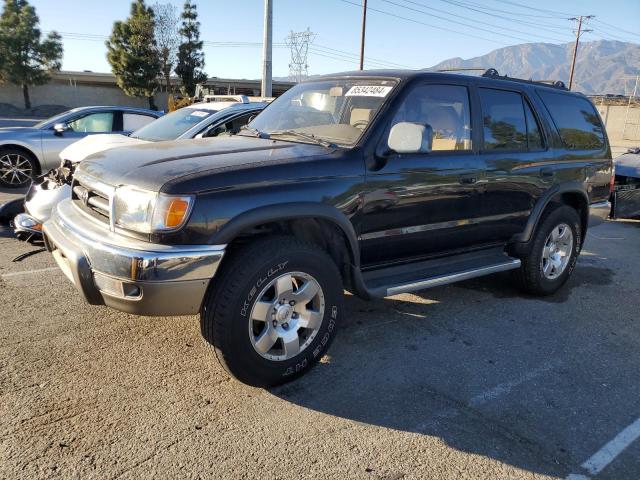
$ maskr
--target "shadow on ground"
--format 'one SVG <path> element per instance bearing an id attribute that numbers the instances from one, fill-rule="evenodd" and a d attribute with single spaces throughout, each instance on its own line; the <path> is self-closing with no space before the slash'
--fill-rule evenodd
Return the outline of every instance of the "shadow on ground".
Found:
<path id="1" fill-rule="evenodd" d="M 567 366 L 575 360 L 563 356 L 568 344 L 583 342 L 590 348 L 585 322 L 567 315 L 590 285 L 597 289 L 613 281 L 614 271 L 590 264 L 580 263 L 569 284 L 555 295 L 541 299 L 529 297 L 518 292 L 505 274 L 465 282 L 459 285 L 421 292 L 404 300 L 405 296 L 367 302 L 349 296 L 346 302 L 346 318 L 328 359 L 299 381 L 270 390 L 275 396 L 315 411 L 389 429 L 437 437 L 455 449 L 490 458 L 529 471 L 552 476 L 566 476 L 587 457 L 587 449 L 572 440 L 576 434 L 567 416 L 573 411 L 571 422 L 583 425 L 581 435 L 590 434 L 588 425 L 593 415 L 592 405 L 608 401 L 588 391 L 585 397 L 571 395 L 565 388 L 575 388 L 576 378 Z M 598 370 L 596 355 L 580 357 L 580 368 Z M 547 372 L 548 385 L 543 388 L 536 382 L 536 369 Z M 581 402 L 591 402 L 591 407 L 581 409 Z M 640 358 L 632 358 L 629 364 L 636 364 Z"/>

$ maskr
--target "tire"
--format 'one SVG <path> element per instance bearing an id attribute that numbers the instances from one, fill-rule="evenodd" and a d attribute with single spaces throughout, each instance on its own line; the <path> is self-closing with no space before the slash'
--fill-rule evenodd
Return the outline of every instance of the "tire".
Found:
<path id="1" fill-rule="evenodd" d="M 342 311 L 343 291 L 341 276 L 331 257 L 322 250 L 292 237 L 278 236 L 258 240 L 231 254 L 222 265 L 211 284 L 200 313 L 202 336 L 212 346 L 218 360 L 230 375 L 244 383 L 258 387 L 270 387 L 293 380 L 309 370 L 326 352 L 336 333 Z M 297 336 L 298 354 L 294 336 Z M 293 286 L 289 292 L 287 285 Z"/>
<path id="2" fill-rule="evenodd" d="M 579 215 L 575 209 L 566 205 L 559 205 L 545 212 L 532 238 L 527 254 L 521 256 L 521 268 L 514 271 L 514 278 L 519 288 L 527 293 L 542 296 L 551 295 L 563 286 L 570 276 L 575 266 L 582 244 L 582 229 Z M 570 248 L 570 254 L 566 250 Z"/>
<path id="3" fill-rule="evenodd" d="M 31 181 L 39 172 L 39 166 L 37 161 L 33 155 L 21 149 L 8 148 L 0 150 L 0 187 L 9 188 L 20 188 L 29 185 Z"/>

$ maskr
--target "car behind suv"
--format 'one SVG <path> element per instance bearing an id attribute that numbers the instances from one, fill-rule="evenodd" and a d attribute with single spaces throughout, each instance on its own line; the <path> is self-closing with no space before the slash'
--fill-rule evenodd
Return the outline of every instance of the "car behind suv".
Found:
<path id="1" fill-rule="evenodd" d="M 236 136 L 187 142 L 163 142 L 103 152 L 81 163 L 74 177 L 72 198 L 59 204 L 53 218 L 44 225 L 45 243 L 64 272 L 88 301 L 140 315 L 200 314 L 202 333 L 225 368 L 235 377 L 251 385 L 270 386 L 292 379 L 309 369 L 328 349 L 343 315 L 343 288 L 364 298 L 391 296 L 510 269 L 522 290 L 539 296 L 553 293 L 565 283 L 574 267 L 590 222 L 607 217 L 612 167 L 610 149 L 600 117 L 588 99 L 563 87 L 499 77 L 494 70 L 481 77 L 426 72 L 370 71 L 322 77 L 295 86 L 271 104 Z"/>

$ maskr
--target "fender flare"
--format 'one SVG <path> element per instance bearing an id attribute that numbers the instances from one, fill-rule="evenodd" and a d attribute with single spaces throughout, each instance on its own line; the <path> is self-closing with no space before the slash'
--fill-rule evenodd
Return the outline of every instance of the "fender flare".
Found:
<path id="1" fill-rule="evenodd" d="M 582 182 L 576 181 L 554 186 L 545 192 L 537 201 L 532 210 L 526 225 L 523 231 L 514 237 L 514 241 L 520 243 L 527 243 L 531 238 L 535 230 L 544 211 L 554 198 L 566 193 L 577 194 L 583 197 L 586 206 L 589 207 L 589 197 Z M 585 229 L 583 236 L 586 234 L 586 224 Z"/>
<path id="2" fill-rule="evenodd" d="M 243 231 L 261 224 L 302 218 L 317 218 L 329 221 L 337 225 L 346 237 L 355 267 L 359 267 L 360 259 L 359 245 L 354 227 L 347 217 L 338 209 L 330 205 L 313 202 L 297 202 L 262 206 L 245 212 L 233 218 L 221 227 L 210 239 L 210 244 L 228 244 Z"/>

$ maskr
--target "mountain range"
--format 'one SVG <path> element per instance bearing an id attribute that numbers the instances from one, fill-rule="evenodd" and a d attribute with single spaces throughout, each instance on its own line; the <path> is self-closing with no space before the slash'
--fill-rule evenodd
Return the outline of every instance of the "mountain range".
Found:
<path id="1" fill-rule="evenodd" d="M 428 69 L 433 70 L 456 68 L 495 68 L 501 75 L 540 80 L 561 80 L 568 84 L 572 56 L 574 44 L 529 43 L 501 48 L 484 55 L 468 59 L 454 58 L 446 60 Z M 625 92 L 625 81 L 623 77 L 631 77 L 640 74 L 640 44 L 606 40 L 580 43 L 575 69 L 573 89 L 588 94 L 629 94 L 629 87 L 633 87 L 631 80 L 627 80 L 627 92 Z"/>
<path id="2" fill-rule="evenodd" d="M 561 80 L 568 85 L 569 76 L 574 44 L 528 43 L 501 48 L 484 55 L 468 59 L 456 58 L 445 60 L 425 70 L 435 70 L 457 68 L 478 68 L 482 69 L 495 68 L 500 74 L 521 78 L 539 80 Z M 576 64 L 573 89 L 588 94 L 630 94 L 633 87 L 632 77 L 640 74 L 640 44 L 606 40 L 580 43 Z M 288 77 L 274 77 L 274 80 L 288 80 Z M 624 77 L 627 77 L 626 90 Z M 313 75 L 308 78 L 313 78 L 318 75 Z"/>

